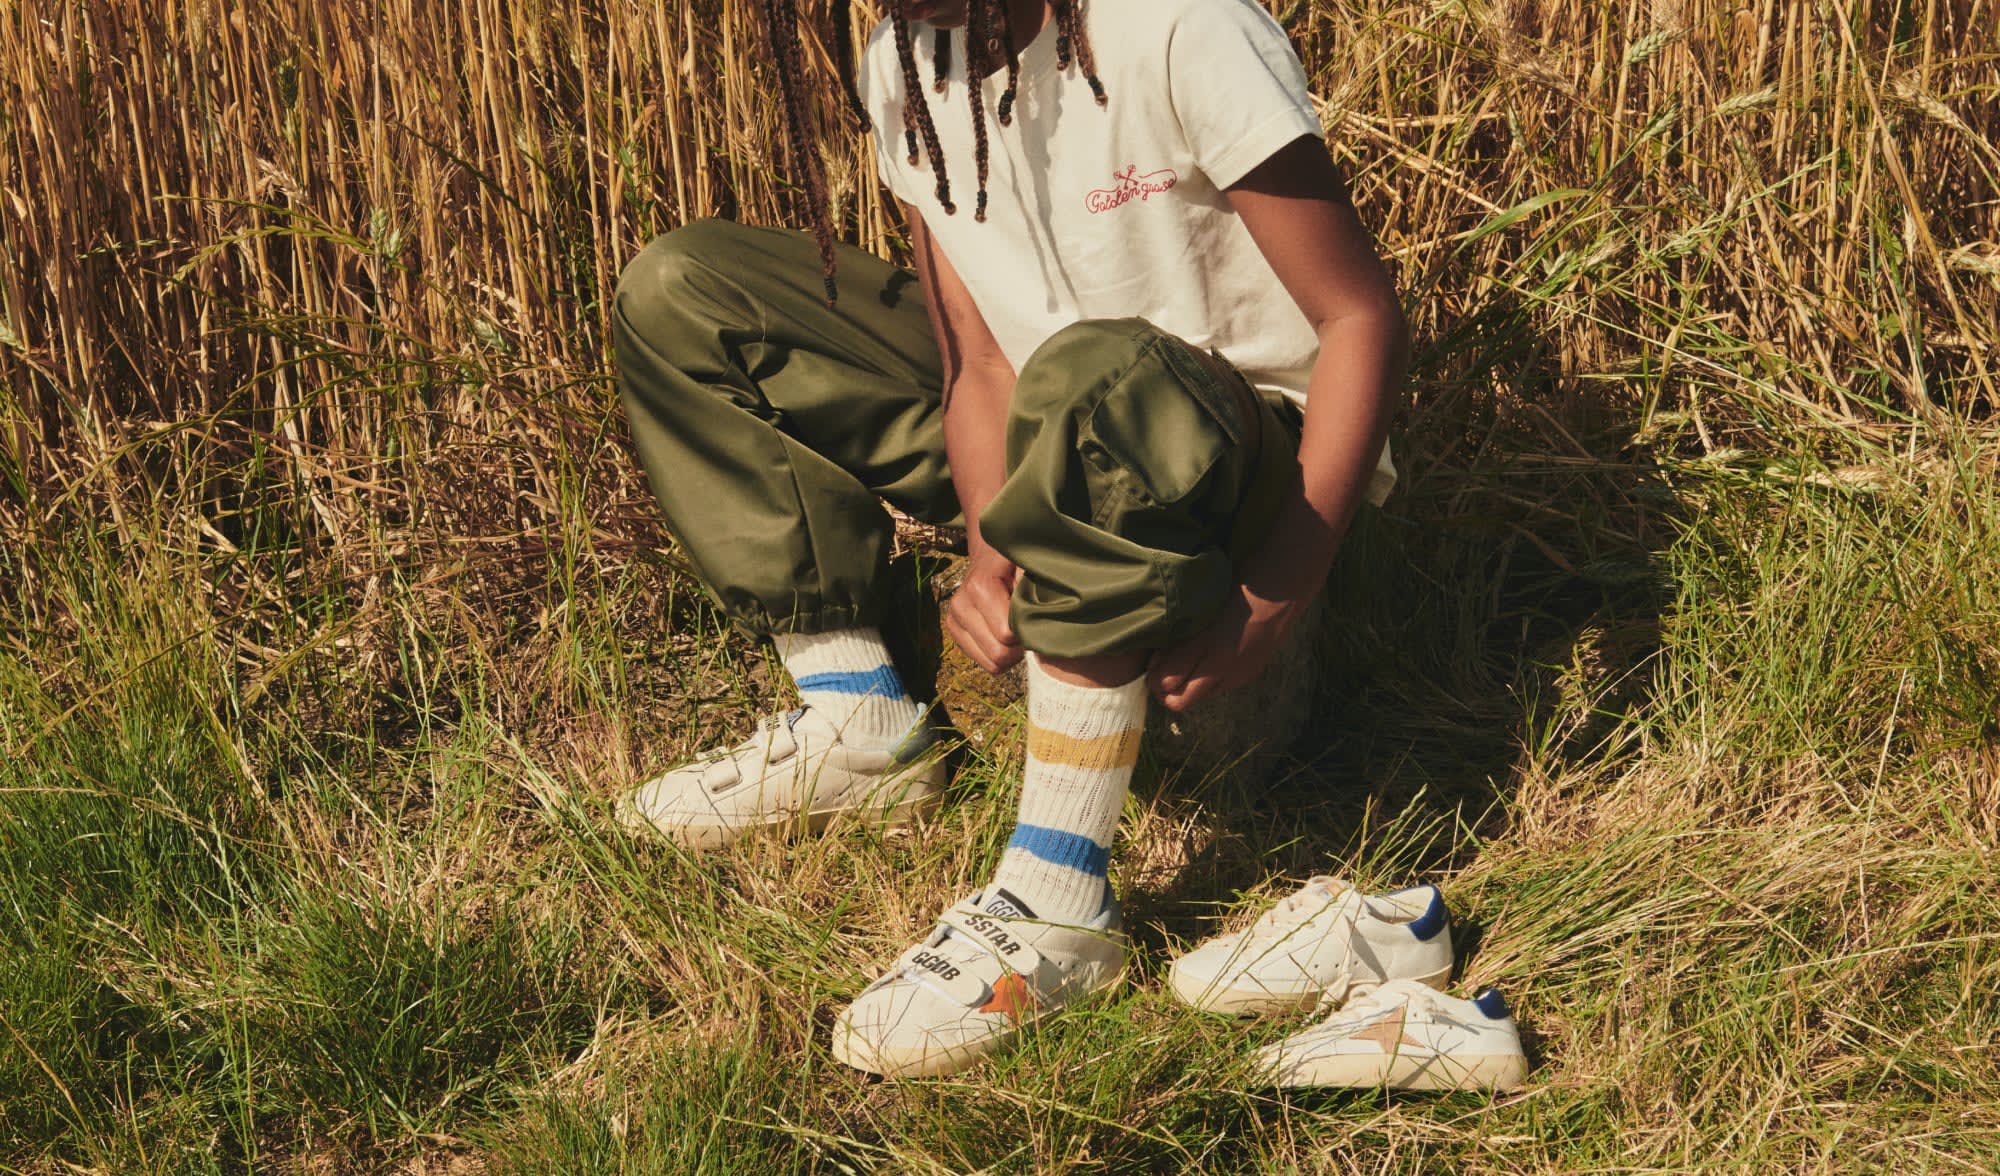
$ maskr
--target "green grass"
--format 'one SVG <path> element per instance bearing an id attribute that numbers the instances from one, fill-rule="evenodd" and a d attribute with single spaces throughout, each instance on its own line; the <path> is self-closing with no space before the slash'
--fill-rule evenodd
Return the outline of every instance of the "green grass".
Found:
<path id="1" fill-rule="evenodd" d="M 792 847 L 764 841 L 699 860 L 615 831 L 607 803 L 629 781 L 749 718 L 769 691 L 757 652 L 721 633 L 669 566 L 597 559 L 567 606 L 509 623 L 446 606 L 411 579 L 379 598 L 396 631 L 368 631 L 400 679 L 370 687 L 351 647 L 299 660 L 283 682 L 240 674 L 213 640 L 217 603 L 181 589 L 194 566 L 161 546 L 138 556 L 84 539 L 49 543 L 5 607 L 25 623 L 61 592 L 74 628 L 11 627 L 0 722 L 11 753 L 0 767 L 0 1156 L 12 1171 L 667 1171 L 1988 1171 L 2000 1153 L 2000 937 L 1991 891 L 2000 834 L 2000 505 L 1989 484 L 1996 442 L 1971 432 L 1935 438 L 1914 460 L 1820 448 L 1731 461 L 1652 455 L 1582 465 L 1520 461 L 1417 478 L 1346 575 L 1347 617 L 1328 640 L 1337 660 L 1298 755 L 1267 779 L 1195 778 L 1154 762 L 1139 780 L 1115 870 L 1142 945 L 1130 983 L 955 1080 L 873 1084 L 830 1061 L 829 1018 L 944 903 L 990 870 L 1010 821 L 1018 713 L 998 711 L 931 826 L 881 841 L 852 834 Z M 1380 885 L 1437 879 L 1461 917 L 1462 985 L 1502 984 L 1529 1031 L 1535 1075 L 1519 1096 L 1277 1095 L 1246 1078 L 1246 1052 L 1285 1027 L 1227 1025 L 1178 1010 L 1159 984 L 1168 953 L 1316 870 Z M 1589 490 L 1597 524 L 1545 517 L 1539 502 Z M 671 595 L 684 611 L 683 637 L 661 629 L 653 609 Z"/>
<path id="2" fill-rule="evenodd" d="M 1335 154 L 1404 294 L 1419 347 L 1396 438 L 1404 483 L 1339 568 L 1320 684 L 1294 750 L 1264 774 L 1202 771 L 1149 751 L 1112 866 L 1138 946 L 1129 983 L 953 1080 L 869 1083 L 827 1056 L 835 1011 L 999 857 L 1018 790 L 1019 709 L 961 660 L 944 665 L 945 698 L 981 739 L 928 827 L 691 857 L 617 832 L 610 801 L 650 772 L 743 729 L 781 693 L 761 652 L 726 632 L 657 523 L 607 379 L 604 293 L 650 234 L 704 214 L 803 224 L 752 5 L 323 4 L 28 5 L 0 20 L 0 1173 L 1152 1172 L 1974 1172 L 2000 1171 L 2000 436 L 1994 425 L 2000 223 L 1992 28 L 1968 5 L 1397 1 L 1274 4 L 1304 56 Z M 1320 871 L 1379 887 L 1435 880 L 1458 913 L 1459 989 L 1500 984 L 1523 1020 L 1535 1070 L 1518 1096 L 1278 1095 L 1247 1080 L 1245 1057 L 1286 1025 L 1236 1026 L 1183 1013 L 1160 986 L 1170 954 Z M 903 232 L 832 104 L 820 112 L 843 235 L 893 255 Z"/>

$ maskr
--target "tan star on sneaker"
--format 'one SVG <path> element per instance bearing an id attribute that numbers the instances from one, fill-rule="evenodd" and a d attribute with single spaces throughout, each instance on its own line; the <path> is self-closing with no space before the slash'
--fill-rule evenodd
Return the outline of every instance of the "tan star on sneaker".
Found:
<path id="1" fill-rule="evenodd" d="M 1280 1087 L 1388 1087 L 1407 1090 L 1518 1089 L 1525 1079 L 1526 1063 L 1515 1022 L 1497 990 L 1489 988 L 1470 1001 L 1449 997 L 1413 980 L 1393 980 L 1353 998 L 1318 1025 L 1260 1050 L 1253 1066 L 1262 1077 Z"/>
<path id="2" fill-rule="evenodd" d="M 1004 889 L 994 888 L 990 894 L 975 894 L 946 910 L 934 932 L 908 950 L 836 1018 L 831 1045 L 836 1060 L 866 1072 L 895 1078 L 951 1074 L 974 1064 L 1024 1027 L 1084 995 L 1113 985 L 1122 974 L 1126 944 L 1116 903 L 1107 892 L 1105 905 L 1087 925 L 1073 926 L 1037 921 L 1021 901 Z"/>
<path id="3" fill-rule="evenodd" d="M 947 741 L 927 707 L 916 705 L 911 725 L 900 739 L 879 747 L 855 746 L 807 707 L 763 719 L 750 739 L 666 772 L 619 799 L 616 811 L 620 823 L 635 830 L 662 835 L 690 849 L 713 849 L 764 828 L 792 834 L 818 833 L 837 817 L 847 815 L 871 827 L 890 828 L 936 808 L 947 775 Z"/>
<path id="4" fill-rule="evenodd" d="M 1181 1001 L 1204 1011 L 1236 1015 L 1262 1015 L 1304 1010 L 1329 997 L 1338 1001 L 1354 991 L 1392 979 L 1406 979 L 1441 988 L 1448 980 L 1453 963 L 1448 914 L 1439 890 L 1427 885 L 1371 897 L 1342 882 L 1320 875 L 1270 908 L 1248 930 L 1214 937 L 1174 961 L 1168 978 L 1171 990 Z"/>

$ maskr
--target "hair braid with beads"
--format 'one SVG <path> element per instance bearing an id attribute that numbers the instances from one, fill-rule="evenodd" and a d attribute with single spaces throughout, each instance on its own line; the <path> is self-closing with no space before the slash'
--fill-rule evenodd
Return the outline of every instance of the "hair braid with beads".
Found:
<path id="1" fill-rule="evenodd" d="M 908 49 L 910 40 L 907 21 L 897 9 L 892 17 L 905 87 L 904 103 L 906 131 L 910 165 L 917 165 L 916 135 L 920 135 L 925 149 L 928 153 L 934 174 L 938 202 L 949 216 L 957 209 L 951 198 L 948 173 L 944 165 L 942 147 L 937 135 L 928 100 L 924 93 L 914 56 Z M 914 113 L 915 135 L 908 129 Z"/>
<path id="2" fill-rule="evenodd" d="M 826 181 L 817 153 L 810 149 L 805 99 L 798 89 L 805 74 L 797 0 L 762 0 L 767 29 L 775 46 L 789 149 L 806 187 L 829 306 L 836 302 L 834 248 Z M 1001 126 L 1011 126 L 1019 86 L 1020 60 L 1013 39 L 1009 0 L 969 0 L 965 59 L 968 99 L 973 121 L 978 191 L 974 217 L 986 220 L 990 149 L 981 81 L 1004 53 L 1007 75 L 994 115 Z M 898 0 L 886 0 L 903 84 L 902 119 L 907 162 L 918 165 L 920 144 L 934 172 L 937 201 L 947 215 L 955 214 L 944 156 L 913 49 L 911 29 Z M 1050 0 L 1060 72 L 1077 66 L 1100 107 L 1109 101 L 1096 67 L 1083 10 L 1087 0 Z M 864 130 L 875 129 L 858 95 L 852 39 L 851 0 L 828 0 L 833 16 L 832 54 L 848 110 Z M 937 29 L 933 43 L 933 88 L 945 92 L 952 62 L 951 30 Z"/>
<path id="3" fill-rule="evenodd" d="M 892 26 L 907 91 L 910 86 L 915 84 L 914 60 L 909 48 L 909 28 L 906 20 L 897 14 L 892 16 Z M 914 167 L 919 162 L 919 142 L 916 120 L 917 103 L 906 101 L 901 104 L 902 121 L 908 163 Z"/>
<path id="4" fill-rule="evenodd" d="M 1102 107 L 1108 103 L 1107 95 L 1096 70 L 1093 51 L 1087 32 L 1080 0 L 1054 0 L 1057 18 L 1067 26 L 1067 44 L 1073 49 L 1076 63 L 1090 88 L 1097 104 Z M 1058 52 L 1061 68 L 1068 69 L 1068 53 Z"/>
<path id="5" fill-rule="evenodd" d="M 795 0 L 763 0 L 765 15 L 775 36 L 781 96 L 793 165 L 803 180 L 812 210 L 813 233 L 823 267 L 823 282 L 829 306 L 836 301 L 834 234 L 827 208 L 827 184 L 817 153 L 811 150 L 806 132 L 804 99 L 800 91 L 803 75 L 803 54 L 801 49 Z"/>
<path id="6" fill-rule="evenodd" d="M 1019 54 L 1013 43 L 1010 6 L 1005 0 L 990 5 L 995 21 L 993 27 L 998 40 L 1006 57 L 1007 75 L 1004 89 L 997 106 L 996 115 L 998 121 L 1003 127 L 1012 124 L 1012 108 L 1017 96 L 1020 69 Z"/>
<path id="7" fill-rule="evenodd" d="M 966 59 L 968 82 L 968 97 L 974 131 L 977 184 L 975 219 L 982 224 L 986 219 L 988 199 L 989 141 L 985 121 L 983 83 L 989 56 L 998 46 L 997 39 L 989 45 L 989 4 L 975 0 L 969 7 Z M 1005 0 L 996 5 L 1004 9 Z"/>

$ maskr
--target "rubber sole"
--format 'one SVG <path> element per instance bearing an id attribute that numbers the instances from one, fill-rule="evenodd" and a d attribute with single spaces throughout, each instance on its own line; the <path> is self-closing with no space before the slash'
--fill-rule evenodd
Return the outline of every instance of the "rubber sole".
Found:
<path id="1" fill-rule="evenodd" d="M 837 806 L 800 813 L 778 813 L 756 822 L 732 824 L 692 822 L 664 826 L 637 810 L 628 795 L 619 799 L 615 812 L 618 822 L 630 830 L 662 837 L 692 851 L 711 851 L 760 834 L 773 834 L 789 839 L 820 835 L 837 822 L 882 833 L 934 813 L 941 805 L 948 772 L 947 753 L 942 747 L 880 783 L 868 793 Z M 875 797 L 894 797 L 886 807 L 877 803 Z"/>
<path id="2" fill-rule="evenodd" d="M 1250 1017 L 1269 1016 L 1308 1011 L 1317 1005 L 1325 993 L 1325 989 L 1312 989 L 1296 994 L 1273 993 L 1261 987 L 1218 987 L 1211 981 L 1198 977 L 1185 976 L 1177 969 L 1171 969 L 1168 986 L 1176 998 L 1196 1010 L 1230 1017 Z M 1425 975 L 1407 978 L 1441 991 L 1448 985 L 1452 968 L 1448 967 Z"/>
<path id="3" fill-rule="evenodd" d="M 1526 1059 L 1520 1055 L 1496 1055 L 1462 1058 L 1401 1054 L 1393 1056 L 1367 1055 L 1335 1055 L 1287 1068 L 1274 1082 L 1280 1088 L 1380 1088 L 1427 1091 L 1473 1090 L 1512 1091 L 1522 1088 L 1526 1074 Z"/>
<path id="4" fill-rule="evenodd" d="M 845 1013 L 835 1021 L 829 1049 L 836 1061 L 851 1068 L 884 1078 L 915 1078 L 943 1076 L 963 1071 L 1010 1042 L 1014 1037 L 1059 1012 L 1070 1003 L 1088 999 L 1123 983 L 1128 966 L 1120 966 L 1102 983 L 1069 996 L 1053 1007 L 1040 1007 L 989 1037 L 951 1047 L 925 1045 L 897 1050 L 880 1048 L 868 1044 L 858 1033 L 843 1029 Z"/>
<path id="5" fill-rule="evenodd" d="M 895 1051 L 877 1049 L 865 1043 L 858 1034 L 840 1031 L 837 1024 L 831 1043 L 831 1053 L 836 1061 L 853 1069 L 883 1078 L 917 1078 L 943 1076 L 963 1071 L 1006 1044 L 1017 1034 L 1041 1020 L 1047 1014 L 1039 1014 L 990 1037 L 958 1046 Z"/>

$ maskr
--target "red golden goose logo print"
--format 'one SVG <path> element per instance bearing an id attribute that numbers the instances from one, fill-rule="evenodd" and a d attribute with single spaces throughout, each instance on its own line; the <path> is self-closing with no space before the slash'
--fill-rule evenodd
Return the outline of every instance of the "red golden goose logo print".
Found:
<path id="1" fill-rule="evenodd" d="M 1178 181 L 1178 175 L 1172 169 L 1163 169 L 1138 175 L 1136 165 L 1130 165 L 1122 172 L 1114 173 L 1114 187 L 1091 190 L 1086 197 L 1086 208 L 1093 214 L 1108 212 L 1136 199 L 1143 201 L 1155 194 L 1162 193 L 1174 187 Z"/>

